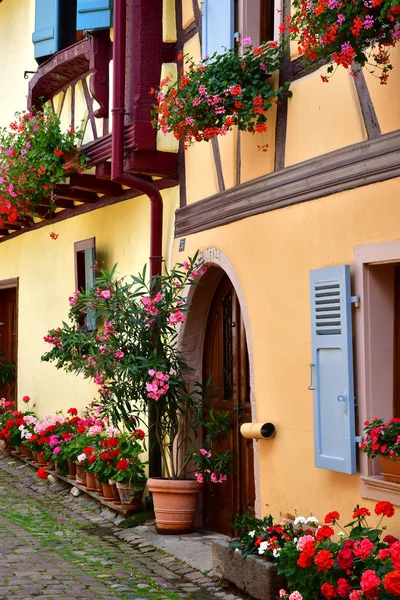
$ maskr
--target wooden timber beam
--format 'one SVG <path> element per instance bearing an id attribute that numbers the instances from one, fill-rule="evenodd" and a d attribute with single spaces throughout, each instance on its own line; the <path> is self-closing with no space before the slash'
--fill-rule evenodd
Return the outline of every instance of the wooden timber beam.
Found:
<path id="1" fill-rule="evenodd" d="M 99 198 L 96 193 L 88 191 L 80 190 L 74 188 L 68 185 L 60 184 L 55 187 L 55 195 L 61 198 L 77 201 L 85 203 L 93 203 L 98 202 Z"/>
<path id="2" fill-rule="evenodd" d="M 112 181 L 97 178 L 95 175 L 82 175 L 76 174 L 70 176 L 70 186 L 74 188 L 109 195 L 115 197 L 121 196 L 124 192 L 122 186 Z"/>
<path id="3" fill-rule="evenodd" d="M 8 236 L 9 234 L 9 233 L 8 229 L 2 228 L 0 228 L 0 235 L 4 236 Z"/>
<path id="4" fill-rule="evenodd" d="M 5 229 L 10 230 L 17 231 L 23 229 L 23 227 L 14 223 L 12 223 L 4 222 Z"/>
<path id="5" fill-rule="evenodd" d="M 60 198 L 56 198 L 54 202 L 57 208 L 63 208 L 67 209 L 75 207 L 74 202 L 71 200 L 64 199 Z M 50 200 L 45 198 L 40 199 L 40 206 L 49 208 L 51 207 Z"/>

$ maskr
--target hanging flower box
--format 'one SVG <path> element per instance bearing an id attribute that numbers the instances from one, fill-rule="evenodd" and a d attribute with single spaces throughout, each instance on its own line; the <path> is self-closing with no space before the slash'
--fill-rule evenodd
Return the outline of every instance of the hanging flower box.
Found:
<path id="1" fill-rule="evenodd" d="M 179 55 L 178 60 L 185 59 L 185 69 L 181 71 L 178 83 L 168 76 L 161 82 L 159 90 L 150 90 L 156 95 L 157 103 L 154 108 L 155 126 L 165 134 L 172 132 L 176 139 L 183 140 L 186 148 L 197 141 L 208 141 L 218 135 L 224 135 L 236 125 L 241 131 L 256 132 L 265 132 L 267 128 L 267 118 L 265 114 L 273 105 L 284 97 L 291 95 L 288 82 L 280 86 L 275 86 L 270 75 L 279 69 L 284 52 L 282 44 L 275 42 L 266 43 L 253 48 L 251 38 L 243 39 L 243 55 L 238 54 L 235 49 L 230 49 L 221 54 L 216 53 L 197 64 L 187 55 Z"/>
<path id="2" fill-rule="evenodd" d="M 42 111 L 36 111 L 16 113 L 15 120 L 6 128 L 0 129 L 0 228 L 5 220 L 13 224 L 19 217 L 36 216 L 35 210 L 39 205 L 48 206 L 50 211 L 56 207 L 55 185 L 66 181 L 66 177 L 72 170 L 77 171 L 85 165 L 85 159 L 78 151 L 76 145 L 83 133 L 70 128 L 65 134 L 61 129 L 60 119 L 50 108 L 45 106 Z"/>
<path id="3" fill-rule="evenodd" d="M 356 76 L 354 65 L 367 68 L 373 75 L 379 77 L 381 84 L 386 84 L 392 66 L 390 62 L 390 49 L 400 40 L 400 8 L 398 0 L 293 0 L 293 12 L 281 26 L 281 34 L 288 30 L 292 38 L 297 41 L 299 54 L 304 56 L 306 66 L 320 58 L 331 62 L 327 72 L 331 75 L 339 64 L 347 69 L 351 66 L 351 75 Z M 329 76 L 322 76 L 322 81 L 328 81 Z"/>

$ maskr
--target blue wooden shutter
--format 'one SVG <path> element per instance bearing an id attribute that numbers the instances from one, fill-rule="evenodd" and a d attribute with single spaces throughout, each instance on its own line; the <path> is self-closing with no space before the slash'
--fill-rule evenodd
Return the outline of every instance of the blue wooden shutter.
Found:
<path id="1" fill-rule="evenodd" d="M 34 44 L 34 55 L 36 59 L 57 53 L 59 46 L 59 4 L 60 0 L 36 0 L 35 7 L 35 30 L 32 36 L 32 40 Z"/>
<path id="2" fill-rule="evenodd" d="M 353 365 L 350 272 L 349 264 L 334 267 L 314 270 L 310 272 L 311 293 L 312 356 L 312 375 L 314 391 L 314 441 L 315 467 L 352 474 L 356 472 Z"/>
<path id="3" fill-rule="evenodd" d="M 84 250 L 85 266 L 85 272 L 86 292 L 88 292 L 94 287 L 95 277 L 94 265 L 95 265 L 95 247 L 91 247 Z M 86 331 L 93 331 L 97 329 L 97 321 L 96 314 L 94 310 L 88 310 L 86 317 Z"/>
<path id="4" fill-rule="evenodd" d="M 211 57 L 214 52 L 222 52 L 224 48 L 232 48 L 234 43 L 234 0 L 204 0 L 203 5 L 202 43 L 202 55 Z"/>
<path id="5" fill-rule="evenodd" d="M 94 30 L 112 27 L 113 23 L 113 0 L 77 0 L 77 30 Z"/>

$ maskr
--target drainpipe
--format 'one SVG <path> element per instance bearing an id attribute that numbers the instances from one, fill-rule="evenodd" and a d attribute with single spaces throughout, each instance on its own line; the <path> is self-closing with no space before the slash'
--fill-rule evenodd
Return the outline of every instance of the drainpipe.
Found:
<path id="1" fill-rule="evenodd" d="M 114 0 L 114 29 L 113 52 L 113 98 L 112 119 L 112 148 L 111 179 L 123 185 L 147 195 L 150 201 L 151 212 L 150 221 L 150 276 L 160 275 L 162 266 L 162 236 L 163 214 L 163 203 L 161 194 L 154 184 L 132 174 L 124 172 L 124 126 L 125 104 L 125 83 L 126 61 L 125 55 L 126 45 L 126 6 L 127 0 Z M 149 414 L 149 477 L 161 477 L 161 454 L 154 433 L 155 412 L 150 409 Z"/>

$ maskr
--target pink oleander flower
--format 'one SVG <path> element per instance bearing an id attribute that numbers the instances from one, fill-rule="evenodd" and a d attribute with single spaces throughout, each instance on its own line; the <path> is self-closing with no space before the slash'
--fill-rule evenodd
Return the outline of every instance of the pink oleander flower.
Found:
<path id="1" fill-rule="evenodd" d="M 204 456 L 208 457 L 208 458 L 212 456 L 212 455 L 211 451 L 209 451 L 204 448 L 200 448 L 199 452 Z"/>
<path id="2" fill-rule="evenodd" d="M 110 290 L 105 290 L 101 292 L 100 295 L 103 299 L 110 299 L 111 295 L 111 294 Z"/>
<path id="3" fill-rule="evenodd" d="M 242 47 L 251 46 L 253 42 L 251 37 L 247 37 L 242 40 Z"/>
<path id="4" fill-rule="evenodd" d="M 114 357 L 118 359 L 122 359 L 124 356 L 124 352 L 119 350 L 114 353 Z"/>
<path id="5" fill-rule="evenodd" d="M 203 474 L 199 473 L 195 473 L 195 476 L 198 483 L 202 483 L 204 482 L 204 478 Z"/>
<path id="6" fill-rule="evenodd" d="M 57 454 L 61 451 L 61 447 L 59 446 L 55 447 L 53 450 L 53 454 Z"/>

